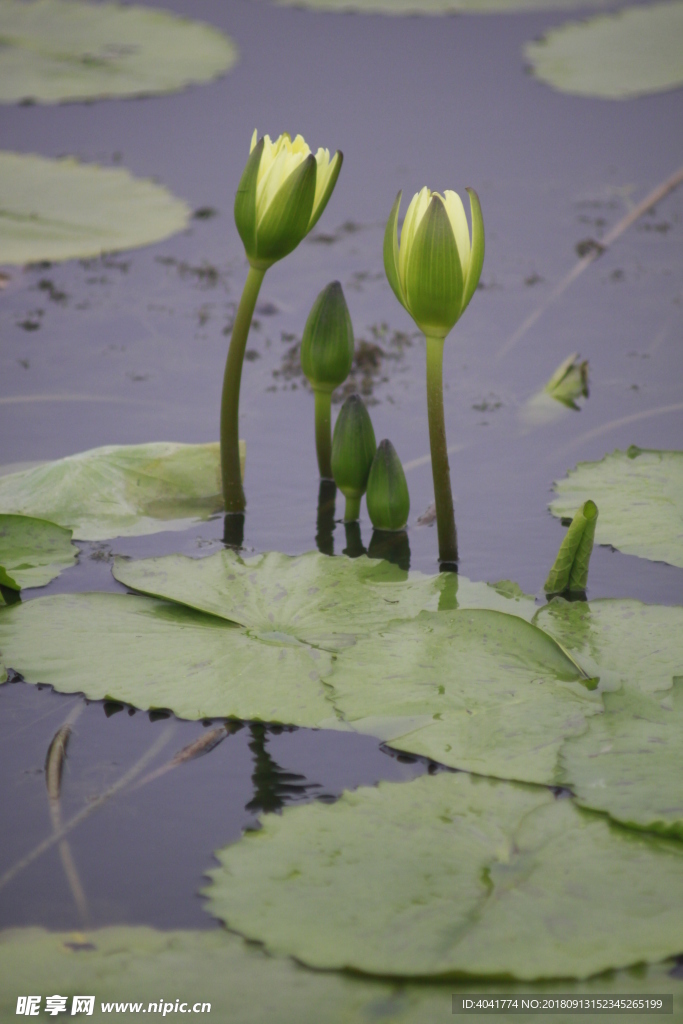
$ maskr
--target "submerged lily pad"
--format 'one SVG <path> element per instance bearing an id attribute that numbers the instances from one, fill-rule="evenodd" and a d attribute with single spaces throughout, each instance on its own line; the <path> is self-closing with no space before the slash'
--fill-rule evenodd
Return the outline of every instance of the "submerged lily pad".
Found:
<path id="1" fill-rule="evenodd" d="M 557 755 L 564 738 L 585 729 L 585 718 L 603 711 L 599 695 L 588 688 L 595 686 L 549 635 L 516 616 L 479 609 L 422 614 L 412 621 L 392 623 L 376 635 L 358 642 L 337 660 L 328 679 L 337 709 L 350 728 L 379 736 L 400 750 L 429 757 L 445 765 L 501 778 L 548 784 L 555 782 Z"/>
<path id="2" fill-rule="evenodd" d="M 560 754 L 566 780 L 582 805 L 606 812 L 613 818 L 631 826 L 683 838 L 683 675 L 678 678 L 672 694 L 647 695 L 629 690 L 604 694 L 605 713 L 592 721 L 584 734 L 568 741 Z"/>
<path id="3" fill-rule="evenodd" d="M 96 995 L 92 1022 L 108 1021 L 112 1015 L 101 1011 L 102 1002 L 121 1002 L 121 977 L 126 978 L 126 994 L 130 1001 L 142 1003 L 144 1009 L 166 1002 L 210 1003 L 212 1017 L 235 1024 L 262 1024 L 265 1018 L 284 1024 L 345 1024 L 378 1020 L 394 1024 L 416 1024 L 449 1019 L 453 995 L 469 990 L 461 983 L 406 984 L 311 971 L 286 958 L 276 958 L 220 929 L 197 931 L 159 931 L 141 926 L 117 926 L 89 931 L 85 934 L 49 932 L 39 928 L 19 928 L 0 932 L 0 1016 L 8 1021 L 16 1015 L 17 993 L 87 992 Z M 615 973 L 579 984 L 565 981 L 533 986 L 537 995 L 674 992 L 674 1018 L 680 1020 L 677 1000 L 683 982 L 670 974 L 675 966 L 670 962 L 632 972 Z M 476 991 L 493 995 L 517 993 L 511 982 L 495 984 L 478 982 Z M 526 1016 L 515 1018 L 524 1024 Z M 521 991 L 529 992 L 528 982 Z"/>
<path id="4" fill-rule="evenodd" d="M 161 442 L 148 444 L 97 448 L 0 478 L 0 512 L 42 517 L 72 530 L 75 540 L 100 540 L 120 536 L 132 536 L 185 528 L 194 520 L 207 519 L 222 508 L 218 443 L 194 445 Z"/>
<path id="5" fill-rule="evenodd" d="M 584 22 L 568 23 L 550 31 L 541 40 L 527 43 L 525 55 L 537 77 L 561 91 L 573 94 L 613 99 L 636 97 L 683 86 L 683 2 L 668 2 L 632 7 L 614 14 L 604 15 Z"/>
<path id="6" fill-rule="evenodd" d="M 597 544 L 608 544 L 626 553 L 683 567 L 683 451 L 647 450 L 633 446 L 625 452 L 617 450 L 597 462 L 582 462 L 562 480 L 553 484 L 558 496 L 550 506 L 551 513 L 559 517 L 572 516 L 587 499 L 593 499 L 601 511 L 595 538 Z"/>
<path id="7" fill-rule="evenodd" d="M 71 543 L 71 531 L 44 520 L 24 516 L 0 514 L 0 584 L 16 590 L 29 587 L 42 587 L 56 577 L 65 568 L 73 565 L 78 553 L 77 547 Z"/>
<path id="8" fill-rule="evenodd" d="M 215 28 L 159 10 L 111 3 L 84 3 L 77 0 L 0 0 L 0 34 L 3 44 L 0 54 L 0 104 L 29 100 L 45 103 L 108 97 L 135 96 L 176 91 L 193 82 L 206 82 L 227 71 L 237 60 L 237 49 L 230 39 Z"/>
<path id="9" fill-rule="evenodd" d="M 316 10 L 335 12 L 354 12 L 364 14 L 376 14 L 393 16 L 422 15 L 434 16 L 455 13 L 501 14 L 540 10 L 560 10 L 569 8 L 602 6 L 604 0 L 275 0 L 278 6 L 310 7 Z"/>
<path id="10" fill-rule="evenodd" d="M 2 183 L 0 202 L 0 264 L 22 264 L 44 260 L 55 261 L 96 256 L 106 252 L 143 246 L 162 240 L 186 227 L 191 213 L 189 207 L 161 186 L 145 179 L 137 179 L 124 169 L 82 164 L 71 158 L 57 160 L 0 151 L 0 176 Z"/>
<path id="11" fill-rule="evenodd" d="M 221 865 L 209 872 L 212 882 L 205 892 L 212 913 L 248 938 L 264 943 L 268 951 L 288 954 L 315 968 L 346 968 L 384 976 L 446 976 L 458 973 L 527 979 L 585 977 L 610 968 L 661 959 L 683 949 L 683 844 L 619 828 L 602 817 L 580 810 L 568 799 L 556 799 L 547 791 L 449 773 L 347 793 L 334 805 L 310 804 L 263 817 L 261 830 L 216 853 Z"/>

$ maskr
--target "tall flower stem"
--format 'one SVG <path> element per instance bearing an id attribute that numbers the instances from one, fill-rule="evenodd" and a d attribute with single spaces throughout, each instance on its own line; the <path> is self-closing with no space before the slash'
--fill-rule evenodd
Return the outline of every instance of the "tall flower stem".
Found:
<path id="1" fill-rule="evenodd" d="M 331 431 L 331 390 L 315 387 L 314 391 L 315 399 L 315 428 L 316 450 L 320 476 L 324 480 L 333 480 L 331 461 L 332 436 Z"/>
<path id="2" fill-rule="evenodd" d="M 249 270 L 240 301 L 233 327 L 224 374 L 221 407 L 220 434 L 222 488 L 224 501 L 225 513 L 237 513 L 245 511 L 246 503 L 242 483 L 239 453 L 239 399 L 242 369 L 248 335 L 256 303 L 265 271 L 252 266 Z"/>
<path id="3" fill-rule="evenodd" d="M 426 366 L 428 417 L 437 524 L 440 563 L 457 563 L 458 557 L 457 540 L 445 427 L 443 399 L 443 356 L 444 338 L 426 335 Z"/>

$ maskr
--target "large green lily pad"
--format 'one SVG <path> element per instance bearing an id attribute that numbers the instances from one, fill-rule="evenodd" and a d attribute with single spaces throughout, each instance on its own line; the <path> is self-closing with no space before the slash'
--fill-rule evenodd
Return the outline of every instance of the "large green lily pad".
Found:
<path id="1" fill-rule="evenodd" d="M 431 16 L 458 13 L 489 14 L 501 14 L 540 10 L 560 10 L 569 8 L 602 6 L 603 0 L 274 0 L 280 6 L 310 7 L 316 10 L 335 12 L 350 12 L 396 16 L 422 15 Z"/>
<path id="2" fill-rule="evenodd" d="M 184 718 L 231 717 L 313 726 L 335 714 L 321 679 L 331 666 L 331 655 L 298 643 L 293 637 L 261 638 L 221 619 L 153 599 L 115 594 L 66 594 L 37 599 L 0 609 L 0 653 L 5 664 L 20 672 L 28 682 L 49 684 L 62 693 L 82 692 L 90 699 L 111 699 L 130 703 L 141 709 L 167 708 Z"/>
<path id="3" fill-rule="evenodd" d="M 77 0 L 0 0 L 0 35 L 4 43 L 0 54 L 0 104 L 28 100 L 44 103 L 109 97 L 134 96 L 177 91 L 194 82 L 206 82 L 227 71 L 237 60 L 237 49 L 230 39 L 216 29 L 160 10 L 112 3 L 84 3 Z"/>
<path id="4" fill-rule="evenodd" d="M 683 567 L 683 451 L 646 450 L 631 446 L 626 452 L 617 450 L 597 462 L 582 462 L 562 480 L 553 484 L 558 496 L 550 506 L 551 512 L 558 517 L 572 516 L 585 500 L 592 499 L 598 505 L 600 512 L 595 539 L 597 544 L 608 544 L 626 553 Z"/>
<path id="5" fill-rule="evenodd" d="M 190 208 L 160 185 L 148 180 L 135 178 L 125 169 L 82 164 L 71 158 L 57 160 L 0 151 L 0 178 L 3 182 L 0 197 L 0 264 L 22 264 L 44 260 L 55 261 L 96 256 L 104 252 L 134 248 L 162 240 L 186 227 L 191 213 Z M 5 52 L 3 47 L 0 51 L 0 63 Z"/>
<path id="6" fill-rule="evenodd" d="M 562 645 L 590 676 L 600 676 L 602 691 L 623 688 L 647 694 L 672 688 L 674 676 L 683 675 L 683 608 L 675 606 L 648 605 L 632 599 L 603 599 L 587 602 L 568 602 L 561 598 L 556 598 L 537 612 L 534 622 Z"/>
<path id="7" fill-rule="evenodd" d="M 264 943 L 268 951 L 288 954 L 316 968 L 347 968 L 383 976 L 446 976 L 460 973 L 525 979 L 586 977 L 605 969 L 661 959 L 683 949 L 683 844 L 619 828 L 603 817 L 578 809 L 570 799 L 555 799 L 549 791 L 451 773 L 347 793 L 334 805 L 312 804 L 263 817 L 261 831 L 247 833 L 239 843 L 217 852 L 220 866 L 209 872 L 212 882 L 206 891 L 211 912 L 244 936 Z"/>
<path id="8" fill-rule="evenodd" d="M 585 718 L 603 711 L 599 694 L 588 689 L 595 685 L 546 633 L 516 616 L 480 609 L 421 614 L 412 621 L 392 623 L 376 635 L 358 642 L 338 659 L 326 681 L 332 686 L 334 702 L 347 727 L 379 736 L 397 749 L 429 757 L 443 764 L 486 775 L 551 785 L 555 780 L 558 751 L 565 738 L 585 729 Z"/>
<path id="9" fill-rule="evenodd" d="M 560 91 L 578 95 L 615 99 L 636 97 L 683 86 L 683 2 L 668 2 L 632 7 L 614 14 L 600 16 L 587 21 L 562 25 L 546 34 L 543 39 L 526 44 L 525 55 L 536 76 Z"/>
<path id="10" fill-rule="evenodd" d="M 29 587 L 43 587 L 67 568 L 74 564 L 79 549 L 71 543 L 71 531 L 44 520 L 24 516 L 0 514 L 0 584 L 16 590 Z"/>
<path id="11" fill-rule="evenodd" d="M 98 540 L 121 536 L 133 536 L 186 528 L 192 521 L 208 518 L 222 508 L 218 443 L 191 445 L 160 442 L 148 444 L 97 448 L 0 478 L 0 512 L 41 517 L 72 530 L 75 540 Z"/>
<path id="12" fill-rule="evenodd" d="M 140 1002 L 147 1012 L 150 1004 L 210 1002 L 212 1019 L 224 1024 L 261 1024 L 267 1018 L 282 1024 L 345 1024 L 378 1021 L 400 1024 L 424 1024 L 450 1018 L 452 995 L 469 991 L 462 983 L 406 984 L 311 971 L 286 958 L 274 958 L 236 936 L 220 930 L 198 931 L 159 931 L 139 926 L 101 928 L 83 934 L 48 932 L 38 927 L 0 931 L 0 1016 L 8 1021 L 16 1016 L 17 996 L 35 992 L 67 994 L 69 1012 L 73 995 L 85 992 L 96 995 L 92 1023 L 110 1021 L 113 1012 L 102 1012 L 102 1002 L 122 1002 L 121 979 L 126 978 L 125 1001 Z M 683 982 L 670 974 L 675 965 L 670 962 L 630 972 L 617 972 L 583 983 L 562 982 L 533 986 L 534 994 L 647 994 L 674 991 L 674 1022 L 682 1019 L 677 998 Z M 509 982 L 497 985 L 477 983 L 476 991 L 492 995 L 529 992 L 528 982 L 521 990 Z M 503 1015 L 503 1023 L 525 1024 L 531 1017 Z M 569 1018 L 558 1014 L 557 1024 L 566 1024 Z"/>
<path id="13" fill-rule="evenodd" d="M 533 600 L 509 585 L 475 583 L 455 574 L 425 575 L 418 572 L 408 573 L 385 561 L 366 558 L 333 558 L 314 552 L 292 557 L 274 551 L 245 559 L 229 550 L 201 559 L 175 555 L 139 560 L 117 559 L 113 571 L 116 579 L 137 591 L 179 603 L 240 624 L 257 633 L 290 635 L 303 642 L 337 649 L 386 625 L 392 619 L 412 618 L 424 609 L 481 607 L 505 610 L 531 619 L 537 610 Z"/>
<path id="14" fill-rule="evenodd" d="M 607 812 L 613 818 L 631 826 L 683 838 L 683 676 L 679 676 L 672 694 L 647 695 L 629 690 L 603 694 L 605 714 L 591 721 L 584 735 L 569 740 L 562 749 L 561 760 L 566 779 L 582 805 Z"/>

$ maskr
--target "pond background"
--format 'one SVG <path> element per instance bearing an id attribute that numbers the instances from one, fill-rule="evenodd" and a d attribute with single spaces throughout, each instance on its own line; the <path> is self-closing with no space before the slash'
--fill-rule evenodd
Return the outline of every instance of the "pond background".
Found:
<path id="1" fill-rule="evenodd" d="M 312 395 L 303 389 L 292 354 L 315 296 L 333 278 L 342 281 L 358 342 L 379 345 L 369 399 L 377 440 L 389 436 L 405 464 L 428 454 L 423 344 L 386 283 L 382 262 L 382 234 L 396 191 L 404 189 L 403 211 L 419 187 L 478 189 L 487 230 L 481 289 L 445 344 L 446 418 L 462 573 L 474 580 L 511 579 L 538 596 L 564 532 L 547 510 L 552 484 L 580 460 L 593 460 L 618 447 L 682 448 L 683 190 L 669 196 L 625 234 L 572 285 L 505 357 L 499 354 L 507 340 L 576 261 L 576 244 L 610 229 L 630 207 L 682 164 L 681 90 L 629 101 L 589 100 L 557 93 L 524 72 L 522 44 L 574 16 L 572 12 L 417 18 L 325 14 L 236 0 L 167 1 L 153 5 L 213 23 L 238 42 L 241 61 L 224 79 L 173 96 L 97 103 L 1 108 L 4 148 L 124 166 L 138 177 L 154 177 L 200 212 L 188 231 L 157 245 L 100 259 L 10 270 L 0 298 L 0 462 L 5 465 L 56 458 L 99 445 L 164 440 L 199 442 L 216 439 L 222 375 L 232 316 L 247 268 L 231 211 L 254 126 L 260 133 L 301 132 L 310 145 L 345 152 L 338 187 L 312 236 L 265 277 L 243 374 L 240 433 L 247 441 L 245 550 L 299 553 L 315 548 L 318 483 L 314 448 Z M 105 806 L 70 836 L 94 925 L 127 922 L 169 927 L 214 927 L 197 894 L 215 848 L 238 838 L 264 802 L 332 796 L 351 786 L 425 772 L 427 764 L 383 751 L 375 739 L 303 730 L 258 731 L 244 727 L 207 756 Z M 42 769 L 49 742 L 77 699 L 19 683 L 0 687 L 0 820 L 4 822 L 1 871 L 51 831 Z M 116 779 L 170 723 L 92 703 L 75 724 L 63 789 L 64 818 Z M 110 575 L 110 554 L 209 553 L 221 547 L 224 523 L 220 517 L 185 532 L 83 545 L 80 563 L 33 596 L 72 590 L 124 590 Z M 55 848 L 0 893 L 1 925 L 41 924 L 66 930 L 79 923 Z M 658 603 L 681 602 L 683 570 L 598 548 L 591 561 L 588 597 L 627 596 Z M 567 411 L 553 423 L 525 432 L 518 410 L 570 352 L 590 360 L 590 396 L 580 412 Z M 437 571 L 436 530 L 415 522 L 434 498 L 427 459 L 409 470 L 411 568 Z M 202 734 L 202 723 L 178 723 L 165 756 Z M 347 545 L 341 522 L 333 535 L 336 555 Z M 366 547 L 372 531 L 363 506 L 361 532 Z"/>

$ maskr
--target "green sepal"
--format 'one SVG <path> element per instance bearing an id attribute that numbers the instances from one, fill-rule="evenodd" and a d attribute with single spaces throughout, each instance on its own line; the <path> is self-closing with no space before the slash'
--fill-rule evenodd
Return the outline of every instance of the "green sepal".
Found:
<path id="1" fill-rule="evenodd" d="M 559 550 L 553 566 L 545 582 L 544 589 L 547 594 L 558 594 L 568 592 L 580 593 L 586 590 L 590 556 L 593 548 L 598 512 L 597 505 L 589 499 L 581 507 L 574 516 Z"/>
<path id="2" fill-rule="evenodd" d="M 354 352 L 354 339 L 352 322 L 340 282 L 334 281 L 327 285 L 316 298 L 305 325 L 301 346 L 301 365 L 305 375 L 314 388 L 332 390 L 345 381 L 351 369 Z"/>
<path id="3" fill-rule="evenodd" d="M 256 261 L 260 264 L 264 263 L 269 264 L 283 258 L 295 249 L 307 233 L 315 195 L 315 187 L 317 168 L 315 157 L 311 153 L 289 176 L 283 183 L 273 198 L 257 228 Z"/>
<path id="4" fill-rule="evenodd" d="M 389 216 L 385 231 L 383 247 L 384 266 L 387 278 L 392 289 L 399 302 L 405 307 L 406 303 L 401 285 L 398 267 L 399 263 L 398 220 L 402 194 L 402 189 L 398 193 Z"/>
<path id="5" fill-rule="evenodd" d="M 463 298 L 463 280 L 460 260 L 455 239 L 448 215 L 440 196 L 433 195 L 412 242 L 405 274 L 405 298 L 409 311 L 422 331 L 431 336 L 445 338 L 459 317 Z"/>
<path id="6" fill-rule="evenodd" d="M 360 395 L 354 394 L 347 398 L 341 409 L 334 428 L 332 447 L 332 470 L 335 482 L 345 497 L 360 499 L 366 489 L 371 466 L 377 448 L 372 422 Z"/>
<path id="7" fill-rule="evenodd" d="M 407 522 L 410 509 L 409 493 L 404 471 L 400 460 L 392 444 L 387 438 L 380 442 L 376 451 L 369 474 L 366 497 L 368 513 L 375 529 L 383 531 L 398 531 L 403 530 Z"/>
<path id="8" fill-rule="evenodd" d="M 252 151 L 248 159 L 240 180 L 235 198 L 234 213 L 235 222 L 248 259 L 256 258 L 256 188 L 259 168 L 264 148 L 264 140 L 262 136 Z"/>
<path id="9" fill-rule="evenodd" d="M 330 165 L 332 169 L 325 189 L 321 196 L 317 206 L 313 210 L 308 225 L 307 231 L 311 231 L 324 211 L 336 184 L 341 168 L 343 161 L 343 153 L 340 151 L 336 151 L 333 157 Z"/>
<path id="10" fill-rule="evenodd" d="M 470 257 L 460 313 L 462 314 L 469 303 L 477 287 L 483 266 L 485 249 L 484 226 L 480 203 L 476 191 L 470 187 L 466 189 L 470 198 L 470 204 L 472 227 L 472 233 Z"/>

